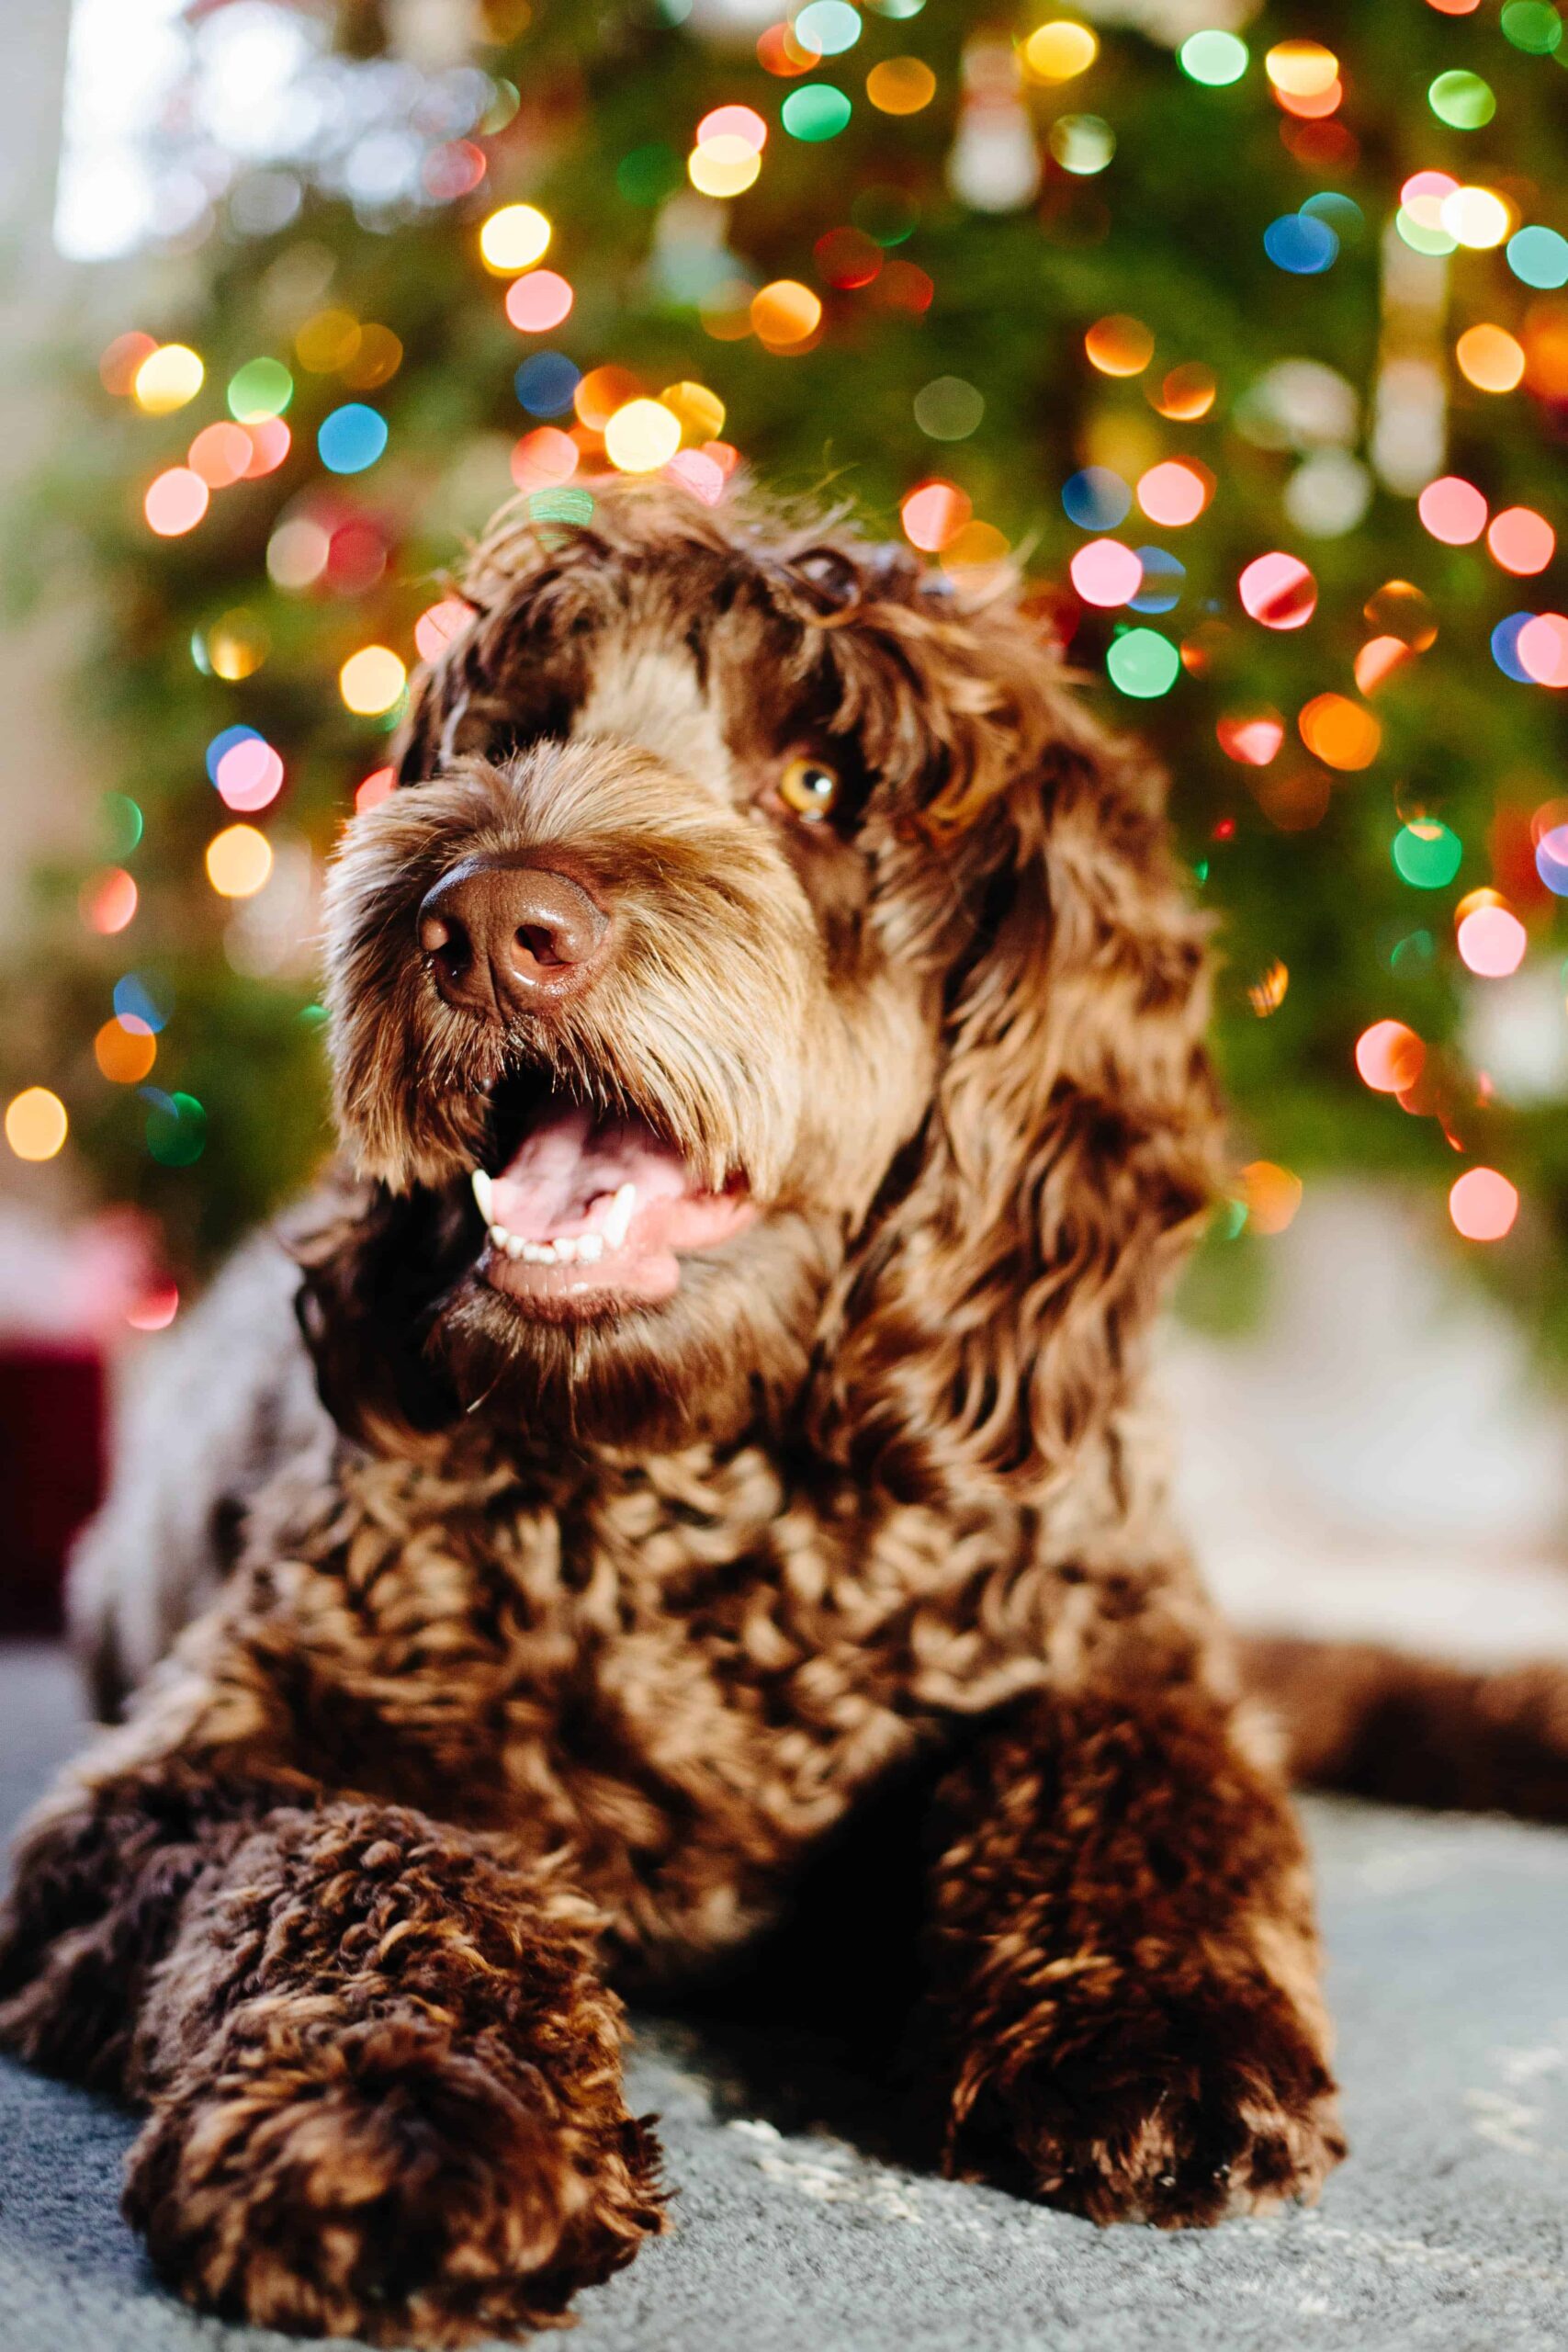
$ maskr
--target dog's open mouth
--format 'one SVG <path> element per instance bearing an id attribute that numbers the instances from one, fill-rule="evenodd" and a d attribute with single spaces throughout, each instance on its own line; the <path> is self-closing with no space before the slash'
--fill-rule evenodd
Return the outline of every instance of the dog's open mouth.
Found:
<path id="1" fill-rule="evenodd" d="M 602 1114 L 551 1097 L 528 1114 L 517 1142 L 494 1173 L 478 1169 L 470 1181 L 490 1239 L 479 1270 L 492 1286 L 515 1300 L 564 1312 L 615 1303 L 656 1303 L 673 1295 L 681 1283 L 680 1257 L 716 1246 L 750 1220 L 755 1206 L 741 1179 L 718 1193 L 705 1188 L 678 1149 L 636 1114 Z"/>

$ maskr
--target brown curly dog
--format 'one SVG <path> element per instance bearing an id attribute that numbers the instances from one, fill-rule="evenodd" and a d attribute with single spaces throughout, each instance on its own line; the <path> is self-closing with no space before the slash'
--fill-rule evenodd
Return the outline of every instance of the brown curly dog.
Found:
<path id="1" fill-rule="evenodd" d="M 550 2324 L 664 2222 L 656 2141 L 622 2102 L 620 1987 L 686 1981 L 760 1934 L 854 1811 L 931 1766 L 918 1986 L 904 2024 L 910 2075 L 939 2098 L 945 2165 L 1094 2217 L 1193 2224 L 1314 2192 L 1340 2153 L 1307 1867 L 1278 1761 L 1170 1522 L 1143 1361 L 1152 1315 L 1213 1193 L 1220 1122 L 1203 1043 L 1206 946 L 1168 848 L 1157 779 L 1078 709 L 1014 597 L 972 598 L 897 550 L 654 487 L 604 484 L 580 527 L 502 515 L 462 581 L 476 617 L 416 684 L 396 793 L 349 826 L 330 888 L 330 1011 L 344 1173 L 298 1237 L 300 1323 L 331 1416 L 241 1495 L 235 1566 L 133 1705 L 31 1820 L 0 1953 L 0 2040 L 33 2061 L 144 2104 L 126 2199 L 164 2273 L 203 2307 L 280 2327 L 438 2346 Z M 228 1358 L 208 1380 L 284 1381 Z"/>

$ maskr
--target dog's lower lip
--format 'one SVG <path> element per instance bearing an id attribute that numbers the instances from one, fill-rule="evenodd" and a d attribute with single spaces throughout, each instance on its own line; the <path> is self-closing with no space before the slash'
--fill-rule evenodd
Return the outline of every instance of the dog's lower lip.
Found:
<path id="1" fill-rule="evenodd" d="M 579 1310 L 602 1313 L 610 1303 L 655 1303 L 672 1295 L 681 1283 L 680 1258 L 718 1246 L 756 1213 L 749 1193 L 739 1178 L 724 1190 L 712 1191 L 681 1151 L 644 1120 L 633 1114 L 601 1115 L 559 1100 L 541 1104 L 502 1169 L 473 1170 L 470 1184 L 489 1237 L 478 1271 L 495 1290 L 558 1316 Z"/>
<path id="2" fill-rule="evenodd" d="M 558 1317 L 579 1313 L 602 1314 L 607 1307 L 657 1305 L 674 1295 L 681 1284 L 682 1257 L 720 1244 L 754 1220 L 756 1204 L 743 1193 L 703 1195 L 686 1204 L 701 1212 L 700 1229 L 683 1249 L 654 1233 L 632 1235 L 617 1249 L 607 1249 L 586 1261 L 579 1258 L 549 1260 L 513 1253 L 491 1227 L 479 1264 L 479 1272 L 490 1286 L 517 1302 L 549 1311 Z"/>

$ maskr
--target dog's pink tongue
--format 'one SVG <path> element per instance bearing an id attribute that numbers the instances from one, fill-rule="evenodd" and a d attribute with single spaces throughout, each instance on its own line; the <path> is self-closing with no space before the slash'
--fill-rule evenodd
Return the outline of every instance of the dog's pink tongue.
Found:
<path id="1" fill-rule="evenodd" d="M 592 1202 L 615 1195 L 626 1184 L 635 1187 L 639 1209 L 654 1202 L 682 1200 L 695 1189 L 682 1157 L 638 1120 L 607 1121 L 597 1125 L 586 1110 L 564 1109 L 550 1115 L 529 1132 L 508 1165 L 492 1179 L 492 1218 L 509 1230 L 532 1241 L 544 1241 L 585 1225 Z"/>

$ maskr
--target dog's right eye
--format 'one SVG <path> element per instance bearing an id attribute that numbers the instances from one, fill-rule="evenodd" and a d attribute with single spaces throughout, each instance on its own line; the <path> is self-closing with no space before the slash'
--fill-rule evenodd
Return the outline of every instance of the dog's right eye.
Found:
<path id="1" fill-rule="evenodd" d="M 795 814 L 809 822 L 819 821 L 830 814 L 838 800 L 841 783 L 836 772 L 825 763 L 816 758 L 799 757 L 791 760 L 782 772 L 777 787 L 779 798 Z"/>

